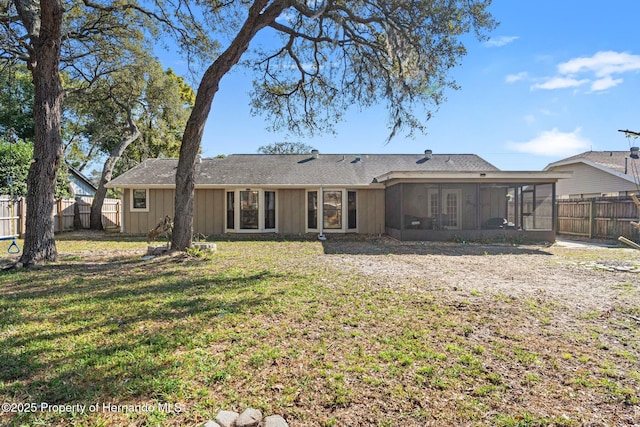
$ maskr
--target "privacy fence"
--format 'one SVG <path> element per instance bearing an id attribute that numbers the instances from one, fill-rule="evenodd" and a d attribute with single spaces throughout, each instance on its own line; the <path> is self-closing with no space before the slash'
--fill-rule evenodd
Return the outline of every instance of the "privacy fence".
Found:
<path id="1" fill-rule="evenodd" d="M 88 229 L 90 222 L 90 211 L 93 197 L 77 197 L 73 199 L 61 199 L 57 200 L 54 211 L 54 231 L 58 232 L 79 229 Z M 10 237 L 14 235 L 22 236 L 25 231 L 25 224 L 26 202 L 24 198 L 18 198 L 13 200 L 8 196 L 0 196 L 0 237 Z M 102 210 L 102 218 L 103 228 L 120 228 L 120 216 L 121 204 L 119 199 L 105 199 Z"/>
<path id="2" fill-rule="evenodd" d="M 604 197 L 588 199 L 565 199 L 557 201 L 557 234 L 580 236 L 590 238 L 617 239 L 620 235 L 636 241 L 640 236 L 637 230 L 630 222 L 639 222 L 639 214 L 638 209 L 631 197 Z"/>

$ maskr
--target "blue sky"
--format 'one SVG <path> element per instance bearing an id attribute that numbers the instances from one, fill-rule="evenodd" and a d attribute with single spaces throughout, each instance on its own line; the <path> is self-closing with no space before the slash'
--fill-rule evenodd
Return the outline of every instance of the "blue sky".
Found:
<path id="1" fill-rule="evenodd" d="M 381 108 L 349 111 L 335 133 L 308 139 L 267 131 L 268 119 L 250 116 L 249 95 L 251 88 L 251 74 L 239 68 L 223 78 L 208 120 L 202 146 L 204 156 L 238 153 L 255 153 L 259 146 L 280 141 L 298 141 L 306 143 L 325 153 L 421 153 L 427 148 L 436 153 L 475 153 L 503 170 L 540 170 L 551 162 L 589 150 L 629 150 L 629 142 L 618 129 L 640 130 L 640 25 L 636 22 L 640 12 L 640 0 L 610 0 L 606 2 L 591 0 L 494 0 L 490 10 L 500 23 L 488 42 L 480 42 L 471 37 L 466 41 L 468 52 L 451 74 L 462 89 L 446 92 L 447 100 L 427 123 L 427 134 L 418 133 L 412 138 L 398 136 L 387 143 L 386 112 Z M 180 59 L 165 55 L 160 58 L 179 73 L 184 67 Z"/>

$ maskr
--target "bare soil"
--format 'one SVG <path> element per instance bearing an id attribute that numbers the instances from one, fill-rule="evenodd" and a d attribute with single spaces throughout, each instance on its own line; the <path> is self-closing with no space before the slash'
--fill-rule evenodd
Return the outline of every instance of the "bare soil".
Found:
<path id="1" fill-rule="evenodd" d="M 640 305 L 640 292 L 623 292 L 625 298 L 621 298 L 620 284 L 628 282 L 636 287 L 640 284 L 640 251 L 623 248 L 609 248 L 601 246 L 567 247 L 560 245 L 516 246 L 505 244 L 484 245 L 435 242 L 400 242 L 387 237 L 366 242 L 341 240 L 328 242 L 325 246 L 325 252 L 331 255 L 324 258 L 329 264 L 368 276 L 380 286 L 420 292 L 441 292 L 451 297 L 466 298 L 472 293 L 476 296 L 487 295 L 494 301 L 493 296 L 499 295 L 508 299 L 543 298 L 560 302 L 563 307 L 577 314 L 599 310 L 603 312 Z M 607 271 L 604 266 L 621 267 L 631 271 Z"/>

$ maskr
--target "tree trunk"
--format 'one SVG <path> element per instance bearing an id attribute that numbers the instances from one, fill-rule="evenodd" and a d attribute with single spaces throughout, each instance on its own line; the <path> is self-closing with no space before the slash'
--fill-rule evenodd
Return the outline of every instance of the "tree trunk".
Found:
<path id="1" fill-rule="evenodd" d="M 90 214 L 90 229 L 95 230 L 103 230 L 102 217 L 102 209 L 107 190 L 105 186 L 111 180 L 114 167 L 128 146 L 138 138 L 141 134 L 135 123 L 133 121 L 130 107 L 125 107 L 121 105 L 121 107 L 126 109 L 130 135 L 122 140 L 111 151 L 109 157 L 105 162 L 98 187 L 92 202 Z"/>
<path id="2" fill-rule="evenodd" d="M 221 79 L 240 59 L 259 30 L 273 22 L 288 6 L 288 1 L 276 1 L 266 8 L 267 0 L 258 0 L 253 2 L 246 21 L 230 45 L 205 72 L 198 89 L 194 105 L 183 135 L 176 174 L 174 225 L 171 244 L 173 250 L 183 251 L 191 246 L 193 234 L 193 210 L 196 160 L 198 155 L 206 121 L 208 117 L 214 97 L 218 90 Z"/>
<path id="3" fill-rule="evenodd" d="M 62 143 L 60 134 L 61 108 L 64 95 L 59 74 L 61 31 L 63 8 L 61 0 L 40 0 L 40 18 L 41 22 L 38 34 L 31 34 L 32 49 L 29 67 L 32 72 L 35 92 L 33 113 L 35 130 L 34 141 L 34 157 L 27 178 L 27 200 L 25 242 L 20 262 L 27 266 L 47 261 L 56 261 L 57 251 L 55 242 L 53 214 L 55 202 L 54 198 L 58 166 L 63 159 Z M 24 26 L 29 29 L 32 23 Z"/>

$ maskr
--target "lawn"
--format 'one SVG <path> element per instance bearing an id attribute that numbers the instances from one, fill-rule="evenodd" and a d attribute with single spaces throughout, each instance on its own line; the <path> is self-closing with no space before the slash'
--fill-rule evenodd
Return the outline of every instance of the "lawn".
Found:
<path id="1" fill-rule="evenodd" d="M 458 245 L 401 245 L 382 240 L 342 241 L 219 241 L 214 255 L 192 254 L 142 259 L 147 242 L 110 235 L 67 235 L 58 236 L 59 261 L 37 269 L 0 272 L 0 400 L 4 403 L 0 423 L 10 425 L 126 426 L 131 425 L 201 425 L 222 409 L 240 411 L 250 406 L 285 417 L 291 426 L 415 426 L 437 425 L 522 426 L 640 425 L 640 274 L 593 268 L 594 261 L 618 265 L 640 265 L 639 252 L 617 249 L 584 251 L 545 247 Z"/>

